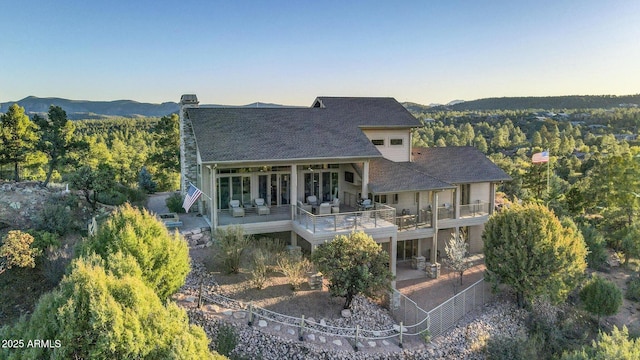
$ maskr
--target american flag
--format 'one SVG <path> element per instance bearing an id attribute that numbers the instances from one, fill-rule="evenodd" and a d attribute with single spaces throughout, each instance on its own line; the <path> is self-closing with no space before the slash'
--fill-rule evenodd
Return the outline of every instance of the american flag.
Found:
<path id="1" fill-rule="evenodd" d="M 185 210 L 188 213 L 191 206 L 195 203 L 198 198 L 202 193 L 202 191 L 200 190 L 192 184 L 189 184 L 185 198 L 182 206 Z"/>
<path id="2" fill-rule="evenodd" d="M 532 163 L 545 163 L 549 161 L 549 153 L 548 151 L 544 151 L 542 152 L 541 152 L 533 154 L 532 159 Z"/>

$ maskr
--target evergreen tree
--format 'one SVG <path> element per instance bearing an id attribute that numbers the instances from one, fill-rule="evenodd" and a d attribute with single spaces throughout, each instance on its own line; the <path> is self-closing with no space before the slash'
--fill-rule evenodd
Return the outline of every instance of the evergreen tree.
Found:
<path id="1" fill-rule="evenodd" d="M 311 260 L 330 282 L 329 288 L 331 295 L 345 297 L 344 309 L 348 309 L 355 295 L 362 293 L 368 296 L 380 296 L 382 292 L 391 290 L 391 283 L 393 276 L 389 268 L 389 255 L 379 247 L 370 236 L 362 232 L 353 232 L 349 236 L 343 235 L 337 236 L 331 241 L 318 246 L 312 254 Z"/>
<path id="2" fill-rule="evenodd" d="M 557 302 L 565 299 L 569 292 L 576 286 L 586 267 L 585 259 L 587 251 L 582 237 L 574 226 L 565 227 L 548 208 L 538 204 L 519 205 L 515 204 L 509 208 L 496 213 L 487 222 L 482 236 L 484 243 L 485 263 L 487 268 L 486 279 L 495 285 L 505 284 L 511 287 L 516 294 L 518 305 L 522 307 L 535 296 L 545 294 Z"/>
<path id="3" fill-rule="evenodd" d="M 47 186 L 55 169 L 64 164 L 70 151 L 80 148 L 81 144 L 73 139 L 75 128 L 74 124 L 67 119 L 66 113 L 61 107 L 52 105 L 49 110 L 47 118 L 45 118 L 35 115 L 33 120 L 38 127 L 39 139 L 36 148 L 47 155 L 49 159 L 47 174 L 43 186 Z"/>
<path id="4" fill-rule="evenodd" d="M 25 110 L 17 104 L 13 104 L 5 114 L 0 115 L 0 164 L 14 164 L 14 179 L 16 182 L 20 181 L 20 164 L 24 162 L 34 147 L 37 139 L 36 128 L 35 124 L 25 114 Z"/>

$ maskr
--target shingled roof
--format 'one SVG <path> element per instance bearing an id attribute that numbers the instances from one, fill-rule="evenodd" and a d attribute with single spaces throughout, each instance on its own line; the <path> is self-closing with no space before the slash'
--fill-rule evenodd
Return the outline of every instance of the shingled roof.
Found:
<path id="1" fill-rule="evenodd" d="M 265 162 L 277 160 L 319 160 L 323 159 L 376 158 L 381 157 L 380 153 L 360 129 L 373 127 L 402 128 L 417 127 L 421 124 L 393 98 L 353 98 L 319 97 L 310 108 L 241 108 L 237 107 L 223 108 L 185 108 L 185 116 L 191 121 L 200 153 L 203 162 Z"/>
<path id="2" fill-rule="evenodd" d="M 371 160 L 369 168 L 369 189 L 374 193 L 388 193 L 404 191 L 413 191 L 436 190 L 454 188 L 455 184 L 470 183 L 508 181 L 512 180 L 508 175 L 492 162 L 482 153 L 474 147 L 444 147 L 442 148 L 414 148 L 412 152 L 412 162 L 394 162 L 383 158 Z M 361 165 L 354 164 L 361 171 Z"/>
<path id="3" fill-rule="evenodd" d="M 454 188 L 454 186 L 433 177 L 426 173 L 422 168 L 411 162 L 394 162 L 383 158 L 370 161 L 369 170 L 369 190 L 374 193 L 386 193 L 400 191 L 419 191 Z"/>
<path id="4" fill-rule="evenodd" d="M 484 155 L 484 154 L 474 147 L 467 146 L 457 147 L 448 147 L 416 148 L 412 149 L 412 158 L 414 163 L 430 175 L 445 182 L 453 184 L 486 182 L 510 181 L 513 179 Z"/>

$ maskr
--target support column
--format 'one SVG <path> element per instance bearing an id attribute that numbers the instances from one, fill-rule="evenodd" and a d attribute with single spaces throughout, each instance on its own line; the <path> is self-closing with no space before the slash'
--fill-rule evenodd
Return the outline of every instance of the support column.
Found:
<path id="1" fill-rule="evenodd" d="M 493 214 L 494 213 L 495 203 L 495 192 L 496 184 L 494 183 L 490 183 L 489 206 L 488 204 L 489 210 L 488 208 L 489 215 Z"/>
<path id="2" fill-rule="evenodd" d="M 293 164 L 295 165 L 291 165 L 290 195 L 290 204 L 291 220 L 295 221 L 296 217 L 297 209 L 297 200 L 298 178 L 297 165 Z M 291 232 L 291 246 L 297 246 L 297 234 L 293 229 Z"/>
<path id="3" fill-rule="evenodd" d="M 291 165 L 291 170 L 290 193 L 290 197 L 291 219 L 295 220 L 296 211 L 298 196 L 297 198 L 298 178 L 297 165 L 293 164 L 295 165 Z"/>
<path id="4" fill-rule="evenodd" d="M 369 193 L 368 189 L 369 175 L 369 160 L 365 161 L 363 165 L 362 183 L 361 194 L 362 192 L 361 198 L 364 199 L 368 198 L 368 193 Z"/>
<path id="5" fill-rule="evenodd" d="M 438 192 L 434 192 L 434 197 L 433 216 L 432 225 L 433 223 L 434 234 L 432 238 L 431 255 L 429 260 L 432 264 L 436 263 L 437 259 L 437 251 L 438 219 L 438 206 L 437 208 L 438 200 Z"/>
<path id="6" fill-rule="evenodd" d="M 454 191 L 454 195 L 455 213 L 455 219 L 459 219 L 460 217 L 460 194 L 461 196 L 460 186 L 457 186 Z"/>
<path id="7" fill-rule="evenodd" d="M 396 268 L 397 250 L 397 234 L 394 234 L 390 239 L 390 263 L 389 261 L 390 270 L 392 273 L 394 277 L 394 279 L 391 284 L 392 288 L 396 289 L 396 282 L 395 278 L 397 274 Z"/>
<path id="8" fill-rule="evenodd" d="M 217 172 L 215 164 L 212 169 L 210 168 L 211 179 L 210 184 L 211 204 L 210 208 L 211 208 L 211 215 L 212 232 L 216 229 L 218 224 L 217 199 L 217 181 L 216 176 Z"/>

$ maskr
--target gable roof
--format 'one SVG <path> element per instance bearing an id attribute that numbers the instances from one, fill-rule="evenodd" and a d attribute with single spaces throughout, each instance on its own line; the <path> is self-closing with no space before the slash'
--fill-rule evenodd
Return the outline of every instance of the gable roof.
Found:
<path id="1" fill-rule="evenodd" d="M 420 167 L 427 173 L 436 178 L 451 184 L 486 182 L 511 181 L 513 179 L 496 165 L 475 147 L 465 146 L 457 147 L 452 147 L 413 148 L 412 152 L 412 159 L 415 164 Z"/>
<path id="2" fill-rule="evenodd" d="M 380 158 L 381 154 L 360 129 L 364 127 L 408 128 L 420 126 L 420 123 L 393 98 L 353 98 L 319 97 L 314 103 L 318 107 L 300 108 L 205 108 L 184 108 L 185 115 L 191 122 L 202 162 L 264 162 L 282 160 L 306 160 L 368 158 Z"/>
<path id="3" fill-rule="evenodd" d="M 412 152 L 412 162 L 394 162 L 383 158 L 371 160 L 369 167 L 369 188 L 372 193 L 386 193 L 410 191 L 436 190 L 454 188 L 455 184 L 470 183 L 508 181 L 512 180 L 509 176 L 477 149 L 473 147 L 445 147 L 441 148 L 414 148 Z M 354 164 L 358 170 L 362 171 L 360 164 Z"/>
<path id="4" fill-rule="evenodd" d="M 369 190 L 374 193 L 386 193 L 400 191 L 419 191 L 454 188 L 454 186 L 433 177 L 424 172 L 422 168 L 411 162 L 394 162 L 383 158 L 370 161 L 369 170 Z"/>

